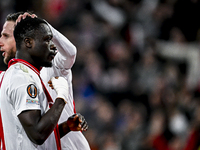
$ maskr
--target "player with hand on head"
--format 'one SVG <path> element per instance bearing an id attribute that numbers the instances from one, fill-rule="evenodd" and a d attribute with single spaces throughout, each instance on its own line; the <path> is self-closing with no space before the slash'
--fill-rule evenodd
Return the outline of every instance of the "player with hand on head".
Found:
<path id="1" fill-rule="evenodd" d="M 53 101 L 44 84 L 40 76 L 40 71 L 41 67 L 51 67 L 55 54 L 55 46 L 52 41 L 53 34 L 45 21 L 39 18 L 25 17 L 27 18 L 21 20 L 16 26 L 14 31 L 14 35 L 16 43 L 16 58 L 9 61 L 7 70 L 4 74 L 1 81 L 0 98 L 1 125 L 0 130 L 1 146 L 3 150 L 7 149 L 8 150 L 18 149 L 39 150 L 61 150 L 60 139 L 60 134 L 62 138 L 71 131 L 80 131 L 87 130 L 87 123 L 85 122 L 84 117 L 79 114 L 72 115 L 58 126 L 58 121 L 65 105 L 69 94 L 67 81 L 63 77 L 53 78 L 49 82 L 51 88 L 57 93 L 59 93 L 55 100 L 54 104 L 52 105 Z"/>
<path id="2" fill-rule="evenodd" d="M 67 101 L 68 102 L 65 106 L 63 111 L 59 120 L 59 123 L 63 122 L 67 118 L 71 116 L 75 113 L 76 113 L 75 108 L 73 97 L 72 82 L 72 75 L 71 68 L 73 65 L 75 61 L 76 55 L 76 48 L 68 39 L 55 29 L 49 24 L 48 24 L 53 34 L 53 38 L 52 40 L 56 46 L 58 51 L 53 61 L 52 60 L 53 66 L 49 68 L 45 67 L 44 66 L 40 72 L 40 75 L 48 91 L 53 99 L 54 101 L 55 97 L 56 99 L 57 93 L 48 86 L 48 82 L 51 78 L 56 76 L 60 76 L 64 77 L 67 81 L 69 86 L 69 93 Z M 38 17 L 34 14 L 19 12 L 20 13 L 9 14 L 6 19 L 6 21 L 4 24 L 3 29 L 1 33 L 0 43 L 0 47 L 4 57 L 4 62 L 7 64 L 10 59 L 15 57 L 16 49 L 14 36 L 13 38 L 13 32 L 15 24 L 15 22 L 20 22 L 20 20 L 26 18 L 26 15 L 27 16 L 33 17 L 31 18 Z M 61 140 L 62 149 L 65 150 L 90 150 L 89 144 L 84 136 L 81 132 L 70 132 L 70 133 L 64 136 Z M 0 79 L 4 73 L 3 71 L 0 75 Z"/>

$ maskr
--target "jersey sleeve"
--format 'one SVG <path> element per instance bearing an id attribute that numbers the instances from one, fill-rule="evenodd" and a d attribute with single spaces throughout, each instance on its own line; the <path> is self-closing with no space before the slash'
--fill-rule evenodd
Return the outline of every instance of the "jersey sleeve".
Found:
<path id="1" fill-rule="evenodd" d="M 17 73 L 15 77 L 14 75 L 13 81 L 11 87 L 12 87 L 10 93 L 11 104 L 12 104 L 15 110 L 17 115 L 19 115 L 22 111 L 31 110 L 40 110 L 40 102 L 38 96 L 39 90 L 38 84 L 37 84 L 29 79 L 32 78 L 27 75 L 18 74 Z"/>
<path id="2" fill-rule="evenodd" d="M 58 52 L 55 57 L 54 60 L 55 66 L 61 69 L 70 69 L 73 65 L 75 61 L 77 52 L 77 50 L 75 46 L 62 34 L 54 28 L 49 24 L 48 24 L 53 34 L 53 39 L 52 39 L 57 48 Z"/>

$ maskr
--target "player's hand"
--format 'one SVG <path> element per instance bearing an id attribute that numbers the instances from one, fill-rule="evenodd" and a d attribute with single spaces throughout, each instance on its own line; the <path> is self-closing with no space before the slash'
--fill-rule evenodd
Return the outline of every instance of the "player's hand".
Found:
<path id="1" fill-rule="evenodd" d="M 53 77 L 48 83 L 51 88 L 55 90 L 57 94 L 57 98 L 62 98 L 65 102 L 66 104 L 67 102 L 67 101 L 69 93 L 68 83 L 66 79 L 63 77 Z"/>
<path id="2" fill-rule="evenodd" d="M 34 18 L 38 16 L 35 14 L 30 14 L 27 12 L 26 12 L 23 14 L 18 16 L 18 19 L 16 20 L 16 24 L 21 21 L 21 20 L 26 18 L 28 16 Z"/>
<path id="3" fill-rule="evenodd" d="M 85 116 L 83 116 L 79 113 L 77 113 L 68 118 L 67 122 L 68 128 L 69 126 L 70 131 L 87 131 L 88 127 L 88 125 L 84 117 Z"/>

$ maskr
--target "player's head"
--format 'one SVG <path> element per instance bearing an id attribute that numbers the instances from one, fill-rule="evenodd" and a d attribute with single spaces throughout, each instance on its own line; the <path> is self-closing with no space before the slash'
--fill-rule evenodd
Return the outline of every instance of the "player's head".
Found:
<path id="1" fill-rule="evenodd" d="M 55 46 L 52 41 L 52 33 L 49 27 L 45 21 L 39 18 L 32 18 L 28 16 L 26 18 L 21 20 L 16 26 L 14 30 L 14 37 L 16 42 L 16 46 L 17 52 L 16 57 L 27 61 L 34 65 L 36 67 L 40 67 L 42 66 L 49 67 L 52 65 L 51 61 L 55 55 Z"/>
<path id="2" fill-rule="evenodd" d="M 14 29 L 15 25 L 15 23 L 18 17 L 24 13 L 25 12 L 17 12 L 19 13 L 14 13 L 10 14 L 6 17 L 5 24 L 4 22 L 3 28 L 1 32 L 0 43 L 0 48 L 3 53 L 2 54 L 4 58 L 4 63 L 7 64 L 8 64 L 9 60 L 15 57 L 16 49 L 15 40 L 13 34 Z"/>

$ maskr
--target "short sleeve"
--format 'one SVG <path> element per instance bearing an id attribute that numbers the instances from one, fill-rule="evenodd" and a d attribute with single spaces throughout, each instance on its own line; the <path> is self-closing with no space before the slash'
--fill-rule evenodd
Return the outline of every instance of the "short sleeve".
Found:
<path id="1" fill-rule="evenodd" d="M 13 106 L 16 113 L 18 116 L 22 111 L 29 110 L 40 110 L 40 105 L 39 96 L 39 84 L 33 81 L 35 80 L 31 79 L 31 76 L 26 75 L 22 74 L 16 74 L 16 75 L 13 79 L 13 81 L 11 85 L 10 92 L 10 102 Z"/>
<path id="2" fill-rule="evenodd" d="M 14 109 L 16 110 L 17 115 L 19 115 L 22 111 L 29 110 L 40 110 L 40 102 L 38 98 L 38 89 L 34 84 L 30 84 L 28 85 L 23 85 L 14 90 L 13 91 L 11 95 L 12 95 L 12 100 L 14 105 Z"/>

